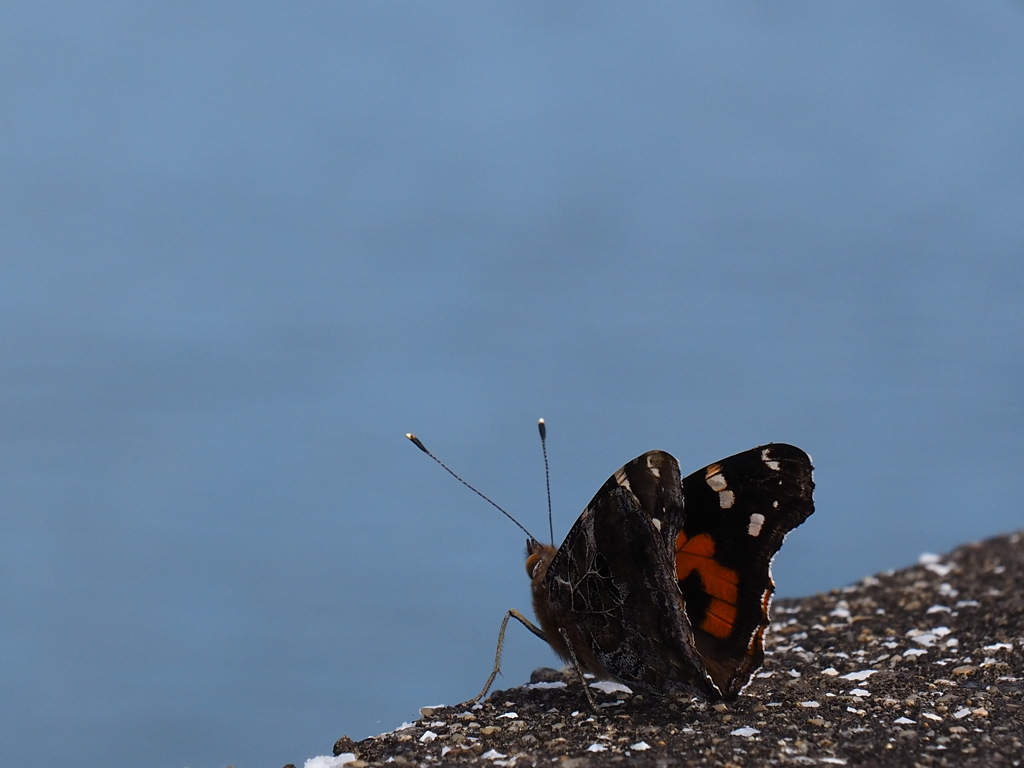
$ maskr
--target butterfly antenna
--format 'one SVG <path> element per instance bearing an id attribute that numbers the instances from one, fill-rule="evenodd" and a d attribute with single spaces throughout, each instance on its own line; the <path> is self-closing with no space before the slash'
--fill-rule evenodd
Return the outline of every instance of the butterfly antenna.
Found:
<path id="1" fill-rule="evenodd" d="M 544 461 L 548 511 L 550 540 L 554 547 L 552 506 L 551 497 L 549 464 L 546 446 L 546 426 L 543 418 L 538 419 L 538 428 L 540 436 Z"/>
<path id="2" fill-rule="evenodd" d="M 422 442 L 413 433 L 407 433 L 406 437 L 415 445 L 458 481 L 476 494 L 503 514 L 522 530 L 532 541 L 536 541 L 535 537 L 517 520 L 509 513 L 495 502 L 466 481 L 452 470 L 436 456 L 428 450 Z"/>

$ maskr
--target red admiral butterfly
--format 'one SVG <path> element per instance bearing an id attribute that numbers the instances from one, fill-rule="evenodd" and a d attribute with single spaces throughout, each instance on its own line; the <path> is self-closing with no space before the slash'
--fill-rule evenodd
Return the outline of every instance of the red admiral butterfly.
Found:
<path id="1" fill-rule="evenodd" d="M 485 695 L 497 673 L 508 618 L 515 617 L 582 672 L 623 682 L 635 690 L 658 695 L 697 692 L 713 700 L 736 698 L 764 659 L 764 638 L 774 586 L 769 567 L 786 534 L 813 513 L 813 470 L 808 454 L 793 446 L 776 442 L 739 453 L 682 478 L 676 459 L 661 450 L 644 453 L 614 473 L 588 504 L 558 549 L 528 538 L 526 568 L 531 580 L 533 604 L 540 628 L 514 609 L 506 614 L 500 631 L 495 667 L 478 699 Z M 436 460 L 413 434 L 407 437 Z"/>

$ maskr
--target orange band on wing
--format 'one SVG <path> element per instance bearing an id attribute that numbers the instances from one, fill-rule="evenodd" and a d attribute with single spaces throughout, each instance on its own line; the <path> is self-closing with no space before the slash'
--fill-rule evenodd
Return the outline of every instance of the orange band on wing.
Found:
<path id="1" fill-rule="evenodd" d="M 685 533 L 679 533 L 676 542 L 676 565 L 677 579 L 682 581 L 695 571 L 700 576 L 702 587 L 711 599 L 699 628 L 718 638 L 723 639 L 730 635 L 735 624 L 737 612 L 736 602 L 738 598 L 738 573 L 720 564 L 715 559 L 715 542 L 709 534 L 701 534 L 688 539 Z"/>

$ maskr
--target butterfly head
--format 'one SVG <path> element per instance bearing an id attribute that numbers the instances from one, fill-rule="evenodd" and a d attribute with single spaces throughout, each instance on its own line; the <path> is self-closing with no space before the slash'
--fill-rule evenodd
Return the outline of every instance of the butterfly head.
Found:
<path id="1" fill-rule="evenodd" d="M 558 551 L 554 546 L 541 543 L 531 538 L 527 540 L 525 570 L 535 585 L 543 580 L 550 564 Z"/>

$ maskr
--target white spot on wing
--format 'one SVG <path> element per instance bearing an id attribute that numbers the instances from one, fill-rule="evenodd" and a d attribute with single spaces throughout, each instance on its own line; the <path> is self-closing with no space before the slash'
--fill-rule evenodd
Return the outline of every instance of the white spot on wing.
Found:
<path id="1" fill-rule="evenodd" d="M 620 486 L 628 490 L 632 491 L 631 487 L 623 469 L 618 469 L 614 476 L 616 483 Z"/>
<path id="2" fill-rule="evenodd" d="M 660 467 L 656 466 L 654 462 L 655 458 L 654 454 L 649 454 L 646 459 L 646 464 L 648 469 L 653 476 L 660 479 Z"/>
<path id="3" fill-rule="evenodd" d="M 756 538 L 760 533 L 765 520 L 764 516 L 758 513 L 754 513 L 750 515 L 747 531 L 748 535 Z"/>
<path id="4" fill-rule="evenodd" d="M 662 525 L 661 520 L 657 518 L 651 518 L 653 524 L 658 531 L 661 531 Z"/>
<path id="5" fill-rule="evenodd" d="M 730 490 L 723 490 L 719 492 L 719 501 L 721 509 L 729 509 L 734 505 L 735 499 L 734 493 Z"/>
<path id="6" fill-rule="evenodd" d="M 725 490 L 727 486 L 724 476 L 720 473 L 710 475 L 706 478 L 706 482 L 713 491 L 719 492 Z"/>
<path id="7" fill-rule="evenodd" d="M 762 449 L 761 457 L 762 461 L 770 470 L 777 471 L 780 469 L 780 462 L 771 459 L 768 448 Z"/>

